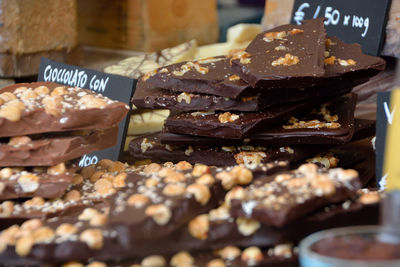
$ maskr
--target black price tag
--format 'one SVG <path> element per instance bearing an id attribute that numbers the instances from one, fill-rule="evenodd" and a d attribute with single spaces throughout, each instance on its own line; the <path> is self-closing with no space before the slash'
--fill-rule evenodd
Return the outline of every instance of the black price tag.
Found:
<path id="1" fill-rule="evenodd" d="M 302 20 L 322 17 L 326 17 L 325 25 L 328 35 L 336 36 L 348 43 L 359 43 L 362 47 L 364 53 L 376 56 L 378 55 L 385 39 L 386 26 L 391 0 L 296 0 L 293 9 L 291 21 L 292 24 L 301 24 Z"/>
<path id="2" fill-rule="evenodd" d="M 68 86 L 88 89 L 101 94 L 111 99 L 123 102 L 131 106 L 130 101 L 135 90 L 136 80 L 121 76 L 110 74 L 57 62 L 46 58 L 42 58 L 39 70 L 38 81 L 54 82 Z M 97 163 L 99 160 L 104 159 L 118 160 L 123 151 L 129 120 L 129 113 L 124 120 L 120 122 L 119 127 L 117 146 L 112 147 L 83 156 L 79 162 L 79 166 L 86 166 Z"/>

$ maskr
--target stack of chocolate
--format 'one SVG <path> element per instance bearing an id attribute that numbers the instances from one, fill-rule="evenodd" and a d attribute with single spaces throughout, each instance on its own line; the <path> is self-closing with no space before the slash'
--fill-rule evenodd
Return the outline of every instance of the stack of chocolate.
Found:
<path id="1" fill-rule="evenodd" d="M 302 25 L 285 25 L 263 33 L 257 36 L 244 51 L 235 51 L 230 55 L 180 63 L 160 68 L 145 74 L 138 83 L 132 103 L 141 108 L 166 108 L 172 111 L 161 133 L 145 136 L 132 141 L 129 148 L 131 156 L 136 160 L 149 159 L 153 161 L 175 161 L 185 160 L 191 163 L 200 163 L 223 166 L 243 163 L 254 164 L 276 160 L 285 160 L 296 162 L 328 150 L 332 146 L 342 144 L 374 134 L 374 122 L 368 121 L 354 120 L 354 114 L 356 95 L 349 93 L 355 85 L 361 84 L 384 69 L 386 63 L 383 59 L 362 54 L 359 44 L 347 44 L 335 37 L 326 37 L 323 19 L 308 20 Z"/>
<path id="2" fill-rule="evenodd" d="M 126 115 L 129 109 L 127 105 L 121 102 L 114 101 L 88 90 L 77 88 L 70 88 L 54 83 L 47 83 L 40 82 L 17 84 L 0 89 L 0 202 L 0 217 L 7 217 L 18 214 L 22 209 L 13 208 L 26 202 L 28 206 L 45 203 L 45 199 L 54 199 L 63 196 L 74 181 L 77 167 L 71 161 L 92 152 L 113 146 L 117 143 L 118 124 Z"/>
<path id="3" fill-rule="evenodd" d="M 36 204 L 24 205 L 26 214 L 30 211 L 31 218 L 18 225 L 12 225 L 0 232 L 0 262 L 7 265 L 18 265 L 41 266 L 45 264 L 72 266 L 139 266 L 144 267 L 209 266 L 298 266 L 295 246 L 300 239 L 313 232 L 335 226 L 377 223 L 381 193 L 360 189 L 361 185 L 357 172 L 343 169 L 319 169 L 317 165 L 309 163 L 291 171 L 284 170 L 289 166 L 281 161 L 259 166 L 259 170 L 252 170 L 242 165 L 231 167 L 213 167 L 199 164 L 194 166 L 187 162 L 154 164 L 137 167 L 104 160 L 95 166 L 85 167 L 78 172 L 80 179 L 69 193 L 82 192 L 79 205 L 71 206 L 71 200 L 45 201 L 38 210 Z M 58 206 L 57 217 L 37 219 L 32 211 L 45 212 Z"/>

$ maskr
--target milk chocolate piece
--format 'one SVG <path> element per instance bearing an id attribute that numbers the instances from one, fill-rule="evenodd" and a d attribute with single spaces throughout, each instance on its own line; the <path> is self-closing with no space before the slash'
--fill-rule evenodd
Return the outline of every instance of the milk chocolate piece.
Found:
<path id="1" fill-rule="evenodd" d="M 245 196 L 239 200 L 234 198 L 231 203 L 231 214 L 235 217 L 241 216 L 258 220 L 262 223 L 277 227 L 282 227 L 308 213 L 315 211 L 324 206 L 334 203 L 340 202 L 355 196 L 357 190 L 360 189 L 360 183 L 357 172 L 353 170 L 335 169 L 323 170 L 325 169 L 318 169 L 317 165 L 310 163 L 301 166 L 296 170 L 271 177 L 266 177 L 265 180 L 260 179 L 254 182 L 252 187 L 245 189 Z"/>
<path id="2" fill-rule="evenodd" d="M 2 105 L 0 107 L 0 137 L 20 136 L 41 133 L 69 131 L 91 129 L 106 129 L 114 127 L 124 118 L 130 108 L 124 103 L 112 100 L 88 90 L 76 88 L 68 88 L 55 83 L 43 82 L 36 83 L 26 83 L 11 85 L 0 90 L 0 97 Z"/>
<path id="3" fill-rule="evenodd" d="M 258 35 L 250 44 L 245 51 L 239 51 L 231 55 L 232 70 L 239 76 L 253 87 L 266 89 L 273 88 L 310 87 L 320 78 L 325 74 L 324 65 L 325 37 L 324 20 L 320 18 L 313 20 L 305 20 L 303 25 L 285 25 L 269 30 Z"/>
<path id="4" fill-rule="evenodd" d="M 296 115 L 292 116 L 289 121 L 277 126 L 267 129 L 261 130 L 241 140 L 229 140 L 221 138 L 203 137 L 171 133 L 165 129 L 160 135 L 161 142 L 165 144 L 174 144 L 179 145 L 183 144 L 200 145 L 219 145 L 223 144 L 228 145 L 283 145 L 306 144 L 335 144 L 346 143 L 352 138 L 354 130 L 354 110 L 356 102 L 356 95 L 350 94 L 336 99 L 313 110 L 308 114 L 298 116 Z M 373 128 L 363 124 L 358 126 L 365 128 Z"/>
<path id="5" fill-rule="evenodd" d="M 139 160 L 150 159 L 154 161 L 169 161 L 176 162 L 185 160 L 193 164 L 200 163 L 208 165 L 223 166 L 231 166 L 237 164 L 244 163 L 250 165 L 271 162 L 276 160 L 294 162 L 310 157 L 329 148 L 320 145 L 316 146 L 304 145 L 294 146 L 270 147 L 246 145 L 234 146 L 203 146 L 177 145 L 161 144 L 157 133 L 151 135 L 145 136 L 132 140 L 129 146 L 129 153 L 134 160 Z"/>
<path id="6" fill-rule="evenodd" d="M 73 172 L 69 172 L 64 163 L 61 163 L 55 166 L 47 168 L 34 168 L 32 169 L 28 168 L 24 169 L 10 168 L 2 168 L 0 171 L 1 176 L 0 185 L 0 201 L 11 199 L 36 197 L 47 198 L 55 198 L 63 195 L 72 181 Z"/>
<path id="7" fill-rule="evenodd" d="M 135 93 L 132 99 L 132 103 L 137 107 L 142 108 L 166 108 L 172 110 L 188 112 L 189 111 L 207 110 L 208 111 L 258 111 L 270 106 L 275 105 L 305 100 L 313 98 L 324 97 L 344 94 L 350 92 L 352 85 L 347 85 L 343 86 L 339 89 L 337 85 L 329 87 L 327 86 L 323 88 L 319 87 L 289 89 L 285 88 L 280 90 L 265 90 L 264 92 L 240 97 L 237 99 L 212 95 L 207 95 L 192 93 L 179 93 L 153 87 L 148 83 L 138 83 Z"/>
<path id="8" fill-rule="evenodd" d="M 271 126 L 279 120 L 287 118 L 294 113 L 306 110 L 312 107 L 315 104 L 308 101 L 306 102 L 300 102 L 271 107 L 262 111 L 252 113 L 230 112 L 199 112 L 185 113 L 169 116 L 166 121 L 164 127 L 168 132 L 191 135 L 215 137 L 229 139 L 242 139 L 261 128 Z"/>
<path id="9" fill-rule="evenodd" d="M 113 146 L 117 142 L 118 127 L 108 129 L 93 131 L 66 132 L 57 134 L 42 134 L 34 136 L 27 136 L 11 138 L 4 143 L 0 143 L 0 166 L 49 166 L 54 165 L 76 158 L 78 158 L 86 154 Z"/>
<path id="10" fill-rule="evenodd" d="M 229 59 L 224 56 L 220 56 L 191 61 L 170 65 L 147 73 L 139 79 L 137 87 L 142 88 L 149 87 L 143 83 L 147 84 L 151 87 L 167 89 L 178 92 L 210 94 L 225 97 L 237 98 L 245 91 L 256 91 L 231 71 Z"/>

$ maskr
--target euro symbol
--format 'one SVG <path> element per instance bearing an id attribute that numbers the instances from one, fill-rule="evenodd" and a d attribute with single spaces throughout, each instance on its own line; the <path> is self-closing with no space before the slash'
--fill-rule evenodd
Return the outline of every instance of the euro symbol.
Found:
<path id="1" fill-rule="evenodd" d="M 294 20 L 298 26 L 299 25 L 300 25 L 304 19 L 305 15 L 304 11 L 302 10 L 309 8 L 311 8 L 310 7 L 309 3 L 304 3 L 300 5 L 298 9 L 295 13 Z"/>

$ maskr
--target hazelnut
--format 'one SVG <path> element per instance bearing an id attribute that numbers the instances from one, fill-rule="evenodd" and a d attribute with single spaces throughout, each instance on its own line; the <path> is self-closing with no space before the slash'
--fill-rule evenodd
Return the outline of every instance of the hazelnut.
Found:
<path id="1" fill-rule="evenodd" d="M 157 186 L 158 183 L 159 185 L 159 181 L 157 179 L 153 178 L 149 178 L 145 180 L 145 186 L 148 188 L 153 188 Z"/>
<path id="2" fill-rule="evenodd" d="M 51 96 L 61 96 L 69 93 L 67 89 L 65 89 L 67 88 L 63 86 L 59 86 L 55 88 L 54 88 L 51 93 Z"/>
<path id="3" fill-rule="evenodd" d="M 380 201 L 380 197 L 379 192 L 373 191 L 375 192 L 369 192 L 364 194 L 360 196 L 359 200 L 362 204 L 367 205 L 378 203 Z"/>
<path id="4" fill-rule="evenodd" d="M 326 65 L 333 65 L 335 62 L 336 58 L 335 56 L 331 56 L 329 57 L 324 59 L 325 66 Z"/>
<path id="5" fill-rule="evenodd" d="M 60 115 L 63 107 L 62 104 L 63 98 L 60 96 L 47 96 L 42 100 L 42 104 L 44 105 L 45 112 L 50 115 L 55 116 L 56 116 Z"/>
<path id="6" fill-rule="evenodd" d="M 39 177 L 35 175 L 30 173 L 25 173 L 27 174 L 22 174 L 18 179 L 18 183 L 20 187 L 21 187 L 23 192 L 29 193 L 34 192 L 39 188 Z"/>
<path id="7" fill-rule="evenodd" d="M 90 166 L 88 166 L 81 169 L 80 174 L 82 175 L 83 179 L 87 179 L 91 177 L 96 171 L 94 166 L 92 165 Z"/>
<path id="8" fill-rule="evenodd" d="M 59 225 L 56 230 L 56 234 L 59 236 L 69 236 L 74 234 L 77 233 L 78 229 L 77 227 L 71 224 L 67 223 L 62 223 L 64 224 Z"/>
<path id="9" fill-rule="evenodd" d="M 0 196 L 2 194 L 6 186 L 5 185 L 3 182 L 0 182 Z"/>
<path id="10" fill-rule="evenodd" d="M 32 90 L 30 89 L 25 91 L 21 94 L 20 98 L 23 100 L 33 99 L 38 97 L 38 95 Z"/>
<path id="11" fill-rule="evenodd" d="M 233 188 L 226 194 L 225 199 L 225 203 L 229 205 L 227 206 L 230 206 L 230 203 L 232 199 L 244 199 L 245 195 L 245 191 L 243 187 L 239 186 L 236 186 Z"/>
<path id="12" fill-rule="evenodd" d="M 13 173 L 12 169 L 7 167 L 6 168 L 2 168 L 0 171 L 0 176 L 2 179 L 6 179 L 11 177 Z"/>
<path id="13" fill-rule="evenodd" d="M 258 221 L 251 219 L 242 217 L 238 217 L 236 220 L 236 222 L 238 229 L 241 234 L 245 236 L 249 236 L 253 234 L 260 228 L 260 224 Z"/>
<path id="14" fill-rule="evenodd" d="M 162 204 L 159 204 L 155 205 L 151 205 L 146 208 L 145 213 L 147 216 L 151 216 L 155 222 L 159 225 L 166 225 L 169 221 L 172 215 L 171 211 L 166 205 Z"/>
<path id="15" fill-rule="evenodd" d="M 11 137 L 8 143 L 8 145 L 15 146 L 25 145 L 29 144 L 32 140 L 27 136 L 17 136 L 15 137 Z"/>
<path id="16" fill-rule="evenodd" d="M 74 175 L 73 173 L 72 184 L 73 185 L 78 185 L 83 183 L 83 176 L 79 174 L 75 173 Z"/>
<path id="17" fill-rule="evenodd" d="M 210 168 L 206 165 L 202 164 L 196 164 L 193 169 L 192 174 L 192 175 L 197 177 L 209 172 Z"/>
<path id="18" fill-rule="evenodd" d="M 186 104 L 190 104 L 192 99 L 191 95 L 192 97 L 192 95 L 185 92 L 184 92 L 180 94 L 179 94 L 177 98 L 177 100 L 180 104 L 183 100 L 184 101 L 186 102 Z"/>
<path id="19" fill-rule="evenodd" d="M 18 255 L 22 257 L 26 256 L 30 253 L 31 249 L 34 244 L 34 239 L 32 236 L 28 235 L 26 236 L 24 236 L 18 239 L 15 245 L 15 250 Z"/>
<path id="20" fill-rule="evenodd" d="M 334 184 L 331 180 L 327 179 L 314 179 L 316 180 L 312 180 L 311 185 L 314 190 L 315 194 L 318 196 L 324 196 L 328 197 L 333 195 L 336 191 L 336 188 Z"/>
<path id="21" fill-rule="evenodd" d="M 176 166 L 176 170 L 184 171 L 185 170 L 189 170 L 193 168 L 192 164 L 188 163 L 190 162 L 185 161 L 181 161 L 177 163 Z"/>
<path id="22" fill-rule="evenodd" d="M 182 251 L 177 253 L 171 258 L 170 263 L 171 266 L 175 267 L 192 266 L 194 263 L 195 262 L 193 257 L 186 251 Z"/>
<path id="23" fill-rule="evenodd" d="M 146 195 L 138 194 L 133 194 L 128 198 L 127 202 L 129 206 L 133 206 L 138 209 L 142 207 L 147 204 L 150 200 Z"/>
<path id="24" fill-rule="evenodd" d="M 84 221 L 88 221 L 93 217 L 99 213 L 96 209 L 90 208 L 85 208 L 79 216 L 78 215 L 78 220 Z"/>
<path id="25" fill-rule="evenodd" d="M 318 169 L 318 166 L 316 164 L 310 163 L 306 163 L 308 164 L 303 164 L 297 169 L 298 171 L 299 172 L 305 175 L 316 173 Z"/>
<path id="26" fill-rule="evenodd" d="M 100 98 L 93 95 L 88 94 L 88 95 L 83 96 L 78 102 L 82 105 L 89 109 L 94 108 L 98 108 L 102 109 L 106 107 L 107 106 L 107 102 L 104 100 Z"/>
<path id="27" fill-rule="evenodd" d="M 175 183 L 184 182 L 186 179 L 183 173 L 175 172 L 173 171 L 168 174 L 168 175 L 164 177 L 164 182 L 167 183 Z"/>
<path id="28" fill-rule="evenodd" d="M 231 171 L 232 174 L 236 177 L 237 177 L 237 183 L 241 185 L 246 185 L 252 182 L 253 178 L 253 175 L 251 171 L 243 166 L 244 165 L 237 165 L 239 166 L 235 166 Z"/>
<path id="29" fill-rule="evenodd" d="M 94 183 L 100 179 L 105 173 L 104 171 L 96 171 L 90 176 L 90 180 L 93 184 Z"/>
<path id="30" fill-rule="evenodd" d="M 189 157 L 194 151 L 192 147 L 193 146 L 189 146 L 185 151 L 185 153 L 184 151 L 185 155 Z"/>
<path id="31" fill-rule="evenodd" d="M 150 163 L 152 164 L 146 165 L 146 166 L 143 170 L 144 172 L 148 174 L 152 173 L 156 173 L 160 171 L 161 170 L 161 166 L 159 164 L 155 163 Z"/>
<path id="32" fill-rule="evenodd" d="M 206 204 L 207 204 L 211 196 L 211 195 L 210 191 L 208 187 L 202 184 L 192 184 L 187 187 L 187 192 L 194 195 L 195 198 L 197 202 L 204 206 Z"/>
<path id="33" fill-rule="evenodd" d="M 273 248 L 274 256 L 282 257 L 287 258 L 291 257 L 292 255 L 292 245 L 288 244 L 282 244 L 278 245 Z"/>
<path id="34" fill-rule="evenodd" d="M 35 87 L 34 92 L 37 93 L 39 95 L 45 95 L 49 94 L 50 91 L 48 87 L 44 86 L 40 86 L 36 88 Z"/>
<path id="35" fill-rule="evenodd" d="M 0 99 L 4 101 L 4 103 L 11 102 L 9 101 L 16 100 L 17 98 L 13 93 L 9 92 L 5 92 L 0 94 Z"/>
<path id="36" fill-rule="evenodd" d="M 220 180 L 222 185 L 225 190 L 229 190 L 230 189 L 234 186 L 236 185 L 236 179 L 232 173 L 226 171 L 222 171 L 222 172 L 217 173 L 215 177 L 219 180 Z"/>
<path id="37" fill-rule="evenodd" d="M 81 196 L 80 192 L 79 191 L 74 189 L 75 190 L 72 190 L 66 193 L 66 195 L 64 197 L 64 201 L 76 201 L 80 200 Z"/>
<path id="38" fill-rule="evenodd" d="M 215 181 L 214 177 L 210 174 L 205 174 L 200 177 L 196 179 L 196 183 L 198 184 L 202 184 L 208 186 L 214 185 Z"/>
<path id="39" fill-rule="evenodd" d="M 190 234 L 194 237 L 201 240 L 206 240 L 208 236 L 209 224 L 209 219 L 207 214 L 203 214 L 198 216 L 190 221 L 188 225 L 188 229 Z"/>
<path id="40" fill-rule="evenodd" d="M 207 267 L 226 267 L 226 266 L 223 260 L 219 259 L 214 259 L 210 261 L 209 261 L 206 266 Z"/>
<path id="41" fill-rule="evenodd" d="M 253 246 L 248 248 L 247 248 L 242 252 L 241 259 L 249 265 L 255 265 L 263 259 L 263 255 L 261 251 L 258 247 Z"/>
<path id="42" fill-rule="evenodd" d="M 349 66 L 356 65 L 356 61 L 355 61 L 351 59 L 346 60 L 338 59 L 340 65 L 345 67 Z"/>
<path id="43" fill-rule="evenodd" d="M 157 255 L 152 255 L 144 258 L 141 262 L 141 267 L 165 267 L 167 264 L 166 259 L 165 261 L 164 257 Z"/>
<path id="44" fill-rule="evenodd" d="M 142 142 L 141 143 L 141 149 L 142 153 L 145 153 L 147 150 L 152 148 L 153 146 L 153 142 L 148 140 L 147 138 L 143 138 Z"/>
<path id="45" fill-rule="evenodd" d="M 31 219 L 24 222 L 21 226 L 21 230 L 32 231 L 39 229 L 43 224 L 41 220 L 36 218 L 35 219 Z"/>
<path id="46" fill-rule="evenodd" d="M 53 239 L 55 235 L 53 230 L 51 228 L 44 226 L 43 226 L 33 232 L 33 237 L 35 241 L 35 243 L 45 243 L 49 242 Z"/>
<path id="47" fill-rule="evenodd" d="M 162 191 L 164 195 L 169 196 L 177 196 L 181 195 L 185 193 L 185 187 L 183 185 L 179 184 L 167 184 Z"/>
<path id="48" fill-rule="evenodd" d="M 57 175 L 64 174 L 66 171 L 66 167 L 64 163 L 60 163 L 56 165 L 48 168 L 47 173 L 51 175 Z"/>
<path id="49" fill-rule="evenodd" d="M 221 123 L 225 123 L 232 122 L 238 119 L 239 119 L 239 115 L 235 114 L 231 114 L 230 112 L 227 112 L 220 114 L 218 117 L 219 122 Z"/>
<path id="50" fill-rule="evenodd" d="M 229 81 L 236 81 L 240 80 L 240 77 L 238 75 L 232 74 L 234 75 L 229 76 L 228 80 L 229 78 Z"/>
<path id="51" fill-rule="evenodd" d="M 11 216 L 14 210 L 14 206 L 13 202 L 9 201 L 5 201 L 0 204 L 0 217 L 6 217 Z"/>
<path id="52" fill-rule="evenodd" d="M 101 226 L 106 224 L 108 220 L 108 216 L 104 214 L 100 213 L 96 213 L 90 220 L 89 224 L 92 226 Z"/>
<path id="53" fill-rule="evenodd" d="M 33 198 L 24 202 L 23 205 L 24 207 L 33 206 L 43 206 L 45 204 L 45 200 L 41 197 L 33 197 Z"/>
<path id="54" fill-rule="evenodd" d="M 96 261 L 92 262 L 85 267 L 106 267 L 108 266 L 104 263 Z"/>
<path id="55" fill-rule="evenodd" d="M 2 117 L 12 122 L 15 122 L 20 120 L 22 113 L 22 112 L 25 108 L 25 105 L 21 102 L 18 100 L 13 100 L 0 107 L 0 117 Z"/>
<path id="56" fill-rule="evenodd" d="M 234 246 L 227 246 L 225 247 L 217 252 L 217 253 L 222 259 L 232 261 L 241 255 L 241 251 L 238 247 Z"/>
<path id="57" fill-rule="evenodd" d="M 127 177 L 127 173 L 121 173 L 117 175 L 113 180 L 113 184 L 114 188 L 121 188 L 126 186 L 125 181 Z"/>
<path id="58" fill-rule="evenodd" d="M 102 178 L 95 182 L 94 187 L 97 193 L 104 196 L 104 195 L 108 195 L 113 194 L 115 193 L 115 189 L 113 187 L 112 183 L 106 179 L 105 179 Z"/>
<path id="59" fill-rule="evenodd" d="M 64 264 L 60 267 L 84 267 L 84 265 L 78 262 L 69 262 Z"/>
<path id="60" fill-rule="evenodd" d="M 80 241 L 85 242 L 88 246 L 89 248 L 97 250 L 101 249 L 103 246 L 103 236 L 101 230 L 97 229 L 87 229 L 80 234 Z"/>

